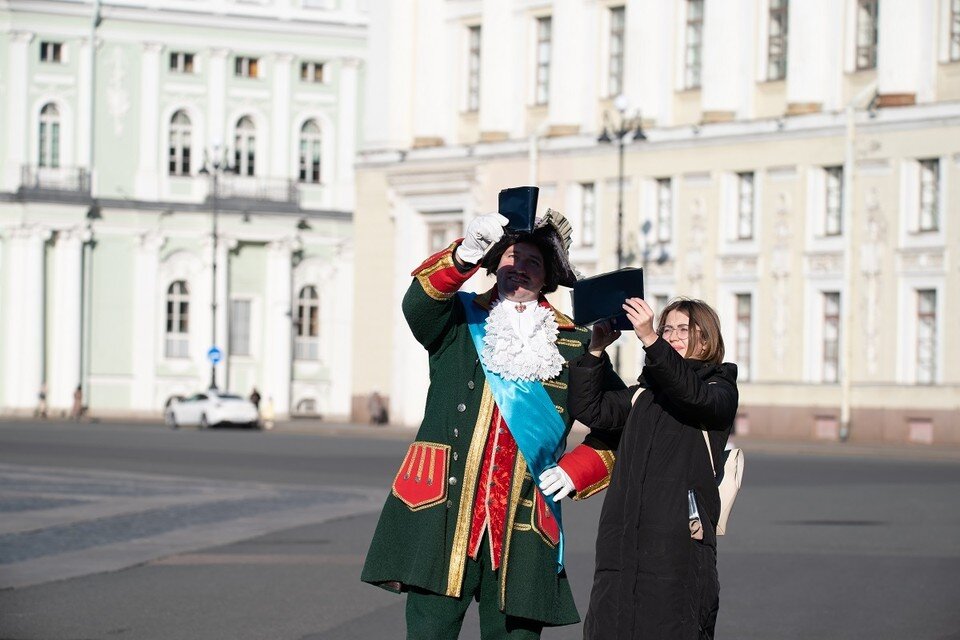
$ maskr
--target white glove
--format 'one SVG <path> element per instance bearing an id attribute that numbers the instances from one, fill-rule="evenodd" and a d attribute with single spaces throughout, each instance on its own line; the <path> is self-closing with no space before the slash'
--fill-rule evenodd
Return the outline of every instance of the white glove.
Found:
<path id="1" fill-rule="evenodd" d="M 462 243 L 456 250 L 456 255 L 459 260 L 467 264 L 476 264 L 481 260 L 487 251 L 504 233 L 504 227 L 510 220 L 498 213 L 492 213 L 479 216 L 471 221 L 466 228 L 465 237 Z"/>
<path id="2" fill-rule="evenodd" d="M 546 470 L 540 474 L 538 481 L 540 488 L 545 496 L 549 496 L 553 495 L 553 501 L 557 502 L 575 490 L 574 483 L 568 474 L 558 466 Z"/>

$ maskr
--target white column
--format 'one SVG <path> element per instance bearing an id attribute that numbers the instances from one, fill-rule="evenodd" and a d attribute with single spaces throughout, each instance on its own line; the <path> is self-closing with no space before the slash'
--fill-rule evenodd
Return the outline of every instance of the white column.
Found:
<path id="1" fill-rule="evenodd" d="M 359 94 L 358 83 L 358 72 L 360 61 L 354 58 L 348 58 L 341 61 L 340 80 L 338 90 L 338 108 L 336 140 L 336 168 L 334 206 L 344 210 L 352 210 L 354 206 L 354 165 L 357 149 L 356 139 L 358 98 Z"/>
<path id="2" fill-rule="evenodd" d="M 583 103 L 580 98 L 584 91 L 584 75 L 580 72 L 570 72 L 580 68 L 587 55 L 584 45 L 585 12 L 582 0 L 555 0 L 552 20 L 550 82 L 550 95 L 548 106 L 549 135 L 571 135 L 579 132 L 579 126 L 582 120 Z M 606 67 L 603 63 L 601 72 L 606 73 Z"/>
<path id="3" fill-rule="evenodd" d="M 449 85 L 444 82 L 438 82 L 438 78 L 450 78 L 446 66 L 449 62 L 450 52 L 446 52 L 445 23 L 444 3 L 439 0 L 417 0 L 416 14 L 414 74 L 413 111 L 414 147 L 439 146 L 443 144 L 443 114 L 455 106 L 447 104 L 448 91 Z"/>
<path id="4" fill-rule="evenodd" d="M 408 143 L 411 132 L 411 105 L 413 70 L 413 3 L 379 0 L 369 13 L 368 43 L 364 107 L 364 148 L 373 150 L 404 148 Z"/>
<path id="5" fill-rule="evenodd" d="M 756 6 L 752 0 L 729 0 L 724 3 L 706 3 L 703 27 L 702 78 L 701 98 L 703 118 L 706 122 L 731 120 L 746 113 L 749 107 L 746 91 L 754 85 L 752 46 L 755 41 Z"/>
<path id="6" fill-rule="evenodd" d="M 272 397 L 277 418 L 289 415 L 290 406 L 292 354 L 292 332 L 291 281 L 292 273 L 291 252 L 296 246 L 296 241 L 291 238 L 268 243 L 266 273 L 264 351 L 264 367 L 263 394 L 264 400 Z"/>
<path id="7" fill-rule="evenodd" d="M 934 25 L 937 10 L 934 0 L 885 0 L 879 12 L 877 74 L 880 106 L 898 106 L 914 104 L 921 97 L 926 100 L 932 99 L 936 75 L 936 32 Z"/>
<path id="8" fill-rule="evenodd" d="M 51 367 L 48 373 L 48 399 L 51 410 L 69 410 L 72 406 L 74 391 L 81 381 L 80 365 L 81 361 L 82 301 L 82 244 L 89 239 L 89 230 L 81 227 L 58 231 L 54 252 L 53 283 L 54 294 L 51 312 L 48 316 L 52 324 L 51 351 L 49 360 Z"/>
<path id="9" fill-rule="evenodd" d="M 158 43 L 149 42 L 142 45 L 140 76 L 141 89 L 140 104 L 139 153 L 136 192 L 138 198 L 146 200 L 154 200 L 158 197 L 160 169 L 159 159 L 160 151 L 159 142 L 163 132 L 168 128 L 160 122 L 159 110 L 160 106 L 160 91 L 159 80 L 161 65 L 160 57 L 164 47 Z"/>
<path id="10" fill-rule="evenodd" d="M 208 141 L 197 141 L 204 147 L 209 143 L 216 143 L 225 144 L 225 112 L 227 61 L 229 50 L 222 48 L 215 48 L 210 50 L 209 56 L 207 120 Z"/>
<path id="11" fill-rule="evenodd" d="M 157 349 L 162 342 L 158 334 L 165 331 L 163 311 L 159 304 L 163 294 L 159 286 L 159 255 L 166 239 L 158 232 L 148 232 L 140 237 L 138 249 L 135 256 L 133 340 L 132 348 L 133 358 L 132 410 L 141 411 L 159 410 L 155 395 Z"/>
<path id="12" fill-rule="evenodd" d="M 352 398 L 353 361 L 352 352 L 353 337 L 354 271 L 354 254 L 353 247 L 349 245 L 344 247 L 335 259 L 336 270 L 329 281 L 333 285 L 329 288 L 335 295 L 335 311 L 329 316 L 332 318 L 325 341 L 329 344 L 330 363 L 337 373 L 331 377 L 330 413 L 339 416 L 349 416 L 351 412 Z"/>
<path id="13" fill-rule="evenodd" d="M 89 164 L 90 138 L 90 117 L 92 82 L 90 51 L 90 41 L 87 37 L 80 40 L 78 67 L 78 89 L 77 118 L 75 127 L 77 148 L 76 161 L 77 166 L 82 166 L 90 170 Z"/>
<path id="14" fill-rule="evenodd" d="M 519 47 L 515 47 L 510 35 L 517 32 L 512 22 L 512 6 L 510 0 L 483 0 L 481 35 L 481 58 L 479 126 L 482 138 L 494 140 L 507 137 L 511 128 L 510 115 L 514 97 L 511 90 L 513 79 L 522 73 L 523 66 L 528 62 Z"/>
<path id="15" fill-rule="evenodd" d="M 659 0 L 629 0 L 626 9 L 626 38 L 624 86 L 628 104 L 637 106 L 645 120 L 654 120 L 659 127 L 671 124 L 674 77 L 672 70 L 673 51 L 676 45 L 676 31 L 673 4 Z"/>
<path id="16" fill-rule="evenodd" d="M 5 342 L 5 405 L 12 409 L 34 409 L 37 405 L 37 395 L 43 380 L 44 336 L 44 243 L 50 236 L 50 230 L 37 225 L 9 229 L 7 233 L 8 258 L 5 287 L 7 304 L 12 308 L 15 302 L 17 313 L 6 313 Z"/>
<path id="17" fill-rule="evenodd" d="M 842 35 L 843 13 L 842 5 L 831 0 L 807 0 L 790 5 L 788 20 L 787 89 L 788 113 L 799 114 L 823 111 L 834 107 L 833 98 L 843 70 L 842 57 Z"/>
<path id="18" fill-rule="evenodd" d="M 27 72 L 30 67 L 28 60 L 28 48 L 35 35 L 28 32 L 12 32 L 9 37 L 8 70 L 6 80 L 7 92 L 4 98 L 7 104 L 6 141 L 7 152 L 6 169 L 3 181 L 5 191 L 16 191 L 21 182 L 21 166 L 28 163 L 28 117 L 27 110 L 28 80 Z"/>
<path id="19" fill-rule="evenodd" d="M 289 165 L 291 144 L 290 131 L 291 74 L 293 55 L 288 53 L 281 53 L 274 56 L 273 74 L 272 126 L 271 136 L 272 146 L 272 165 L 268 171 L 268 175 L 285 178 L 292 178 Z"/>

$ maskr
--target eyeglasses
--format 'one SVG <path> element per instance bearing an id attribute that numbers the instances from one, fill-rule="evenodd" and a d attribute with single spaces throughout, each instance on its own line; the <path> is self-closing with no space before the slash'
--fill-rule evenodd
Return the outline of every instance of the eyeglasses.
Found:
<path id="1" fill-rule="evenodd" d="M 672 336 L 676 335 L 677 338 L 681 340 L 687 340 L 689 335 L 689 325 L 681 325 L 677 327 L 666 325 L 660 331 L 661 338 L 662 337 L 669 340 Z"/>

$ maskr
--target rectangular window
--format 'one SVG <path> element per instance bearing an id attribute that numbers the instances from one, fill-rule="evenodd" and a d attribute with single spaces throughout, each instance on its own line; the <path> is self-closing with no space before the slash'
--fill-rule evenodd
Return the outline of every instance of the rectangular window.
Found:
<path id="1" fill-rule="evenodd" d="M 301 81 L 311 83 L 324 83 L 324 67 L 323 63 L 315 62 L 301 62 L 300 77 Z"/>
<path id="2" fill-rule="evenodd" d="M 825 203 L 824 236 L 837 236 L 842 234 L 842 211 L 843 189 L 843 166 L 825 168 Z"/>
<path id="3" fill-rule="evenodd" d="M 936 310 L 937 294 L 936 290 L 917 290 L 917 384 L 933 384 L 936 380 L 937 325 L 937 317 Z"/>
<path id="4" fill-rule="evenodd" d="M 750 380 L 750 355 L 752 335 L 752 294 L 736 294 L 736 358 L 738 369 L 738 380 Z"/>
<path id="5" fill-rule="evenodd" d="M 429 252 L 435 253 L 447 248 L 458 238 L 462 236 L 463 232 L 463 226 L 461 221 L 447 221 L 445 222 L 432 222 L 427 224 Z"/>
<path id="6" fill-rule="evenodd" d="M 877 62 L 878 27 L 878 8 L 879 0 L 858 0 L 857 17 L 857 31 L 856 70 L 866 70 L 876 68 Z"/>
<path id="7" fill-rule="evenodd" d="M 768 64 L 767 79 L 773 81 L 782 80 L 786 77 L 787 63 L 788 13 L 788 0 L 770 0 L 768 30 Z"/>
<path id="8" fill-rule="evenodd" d="M 828 383 L 836 383 L 839 379 L 840 321 L 840 292 L 823 292 L 823 344 L 822 381 Z"/>
<path id="9" fill-rule="evenodd" d="M 467 111 L 476 112 L 479 108 L 480 86 L 481 58 L 481 26 L 470 26 L 468 32 L 469 44 L 468 61 L 467 102 Z"/>
<path id="10" fill-rule="evenodd" d="M 939 159 L 928 159 L 919 161 L 920 178 L 918 232 L 934 232 L 939 230 L 939 196 L 940 164 Z"/>
<path id="11" fill-rule="evenodd" d="M 581 207 L 582 215 L 581 246 L 588 247 L 594 246 L 595 242 L 596 210 L 595 191 L 595 187 L 594 183 L 581 183 Z"/>
<path id="12" fill-rule="evenodd" d="M 670 242 L 672 234 L 672 209 L 673 205 L 672 190 L 672 178 L 661 178 L 657 180 L 657 240 L 660 242 Z"/>
<path id="13" fill-rule="evenodd" d="M 194 73 L 194 53 L 178 52 L 171 52 L 169 60 L 169 69 L 171 72 L 188 74 Z"/>
<path id="14" fill-rule="evenodd" d="M 259 58 L 243 57 L 239 56 L 235 58 L 235 75 L 239 77 L 256 78 L 258 77 Z"/>
<path id="15" fill-rule="evenodd" d="M 250 356 L 250 318 L 251 302 L 248 300 L 231 300 L 230 317 L 229 351 L 231 355 L 242 356 Z"/>
<path id="16" fill-rule="evenodd" d="M 754 234 L 754 220 L 755 216 L 754 207 L 754 172 L 738 173 L 738 201 L 737 224 L 737 240 L 749 240 L 753 238 Z"/>
<path id="17" fill-rule="evenodd" d="M 40 43 L 40 61 L 47 63 L 62 63 L 63 44 L 59 42 L 44 41 Z"/>
<path id="18" fill-rule="evenodd" d="M 552 20 L 550 16 L 537 19 L 536 79 L 535 92 L 535 105 L 546 105 L 549 100 L 549 81 L 552 47 Z"/>
<path id="19" fill-rule="evenodd" d="M 684 89 L 698 89 L 701 85 L 702 50 L 704 11 L 704 0 L 687 0 L 686 32 L 685 36 Z"/>
<path id="20" fill-rule="evenodd" d="M 951 0 L 950 31 L 950 61 L 960 61 L 960 0 Z"/>
<path id="21" fill-rule="evenodd" d="M 619 6 L 610 8 L 609 66 L 608 71 L 608 95 L 613 98 L 623 92 L 625 33 L 625 7 Z"/>
<path id="22" fill-rule="evenodd" d="M 46 120 L 41 116 L 39 135 L 39 159 L 38 163 L 40 167 L 59 168 L 59 122 L 52 120 Z"/>

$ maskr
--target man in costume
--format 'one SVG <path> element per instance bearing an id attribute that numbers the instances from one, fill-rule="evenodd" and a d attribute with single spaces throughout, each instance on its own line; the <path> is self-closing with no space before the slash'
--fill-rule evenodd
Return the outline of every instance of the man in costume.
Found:
<path id="1" fill-rule="evenodd" d="M 481 638 L 539 638 L 543 627 L 577 623 L 579 619 L 563 566 L 563 537 L 558 500 L 568 494 L 583 499 L 608 486 L 614 455 L 603 433 L 591 434 L 569 454 L 563 455 L 570 422 L 567 405 L 567 362 L 586 352 L 592 334 L 552 307 L 543 296 L 577 279 L 569 264 L 570 226 L 560 214 L 550 211 L 528 231 L 504 230 L 507 219 L 497 213 L 479 216 L 468 225 L 465 238 L 429 258 L 411 274 L 415 276 L 403 300 L 403 313 L 415 337 L 428 350 L 431 375 L 424 420 L 397 473 L 379 521 L 362 574 L 363 581 L 406 595 L 407 638 L 421 640 L 456 638 L 472 598 L 479 602 Z M 458 290 L 481 267 L 496 275 L 496 287 L 478 296 Z M 536 188 L 524 187 L 501 192 L 501 212 L 505 196 L 520 189 L 532 190 L 530 221 L 536 208 Z"/>

